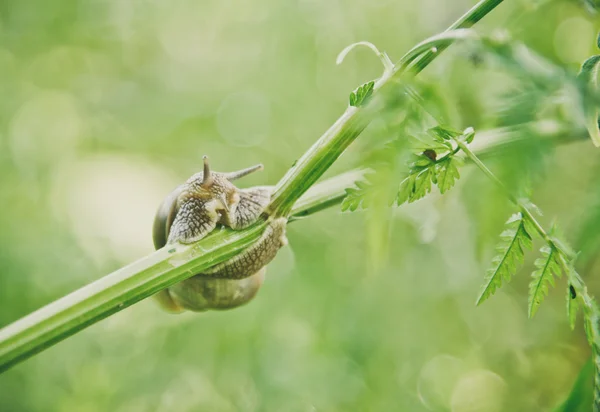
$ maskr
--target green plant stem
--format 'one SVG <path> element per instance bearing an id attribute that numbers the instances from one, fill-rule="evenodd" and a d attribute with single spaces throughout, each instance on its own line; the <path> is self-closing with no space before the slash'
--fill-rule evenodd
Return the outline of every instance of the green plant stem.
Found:
<path id="1" fill-rule="evenodd" d="M 463 28 L 471 27 L 484 17 L 502 2 L 502 0 L 485 0 L 478 3 L 470 10 L 450 26 L 447 31 Z M 447 45 L 443 45 L 434 50 L 432 50 L 424 54 L 419 58 L 415 62 L 412 66 L 417 73 L 429 65 L 433 59 L 447 47 Z"/>
<path id="2" fill-rule="evenodd" d="M 179 282 L 216 264 L 231 258 L 258 239 L 267 223 L 261 222 L 248 230 L 242 231 L 222 230 L 191 246 L 170 246 L 159 250 L 92 283 L 28 315 L 0 330 L 0 371 L 4 370 L 84 328 L 169 286 Z"/>
<path id="3" fill-rule="evenodd" d="M 268 223 L 262 221 L 249 228 L 239 231 L 221 230 L 192 245 L 164 248 L 123 268 L 52 303 L 0 330 L 0 372 L 95 323 L 157 292 L 234 256 L 257 240 Z M 312 146 L 279 182 L 267 211 L 274 217 L 293 215 L 293 205 L 323 174 L 366 127 L 378 107 L 374 102 L 382 102 L 373 96 L 366 108 L 349 107 L 327 132 Z M 500 4 L 502 0 L 483 0 L 452 25 L 450 29 L 467 28 L 471 26 Z M 431 47 L 437 47 L 438 51 L 427 60 L 418 60 L 411 72 L 415 74 L 424 68 L 444 49 L 457 38 L 465 37 L 461 31 L 455 36 L 448 34 L 426 44 Z M 397 65 L 394 75 L 387 73 L 378 81 L 377 88 L 392 84 L 392 80 L 398 80 L 405 68 Z M 320 207 L 313 199 L 304 205 L 301 214 Z M 401 61 L 412 61 L 419 55 L 412 49 Z M 336 196 L 324 202 L 329 205 L 336 201 Z M 422 52 L 424 42 L 417 46 Z"/>

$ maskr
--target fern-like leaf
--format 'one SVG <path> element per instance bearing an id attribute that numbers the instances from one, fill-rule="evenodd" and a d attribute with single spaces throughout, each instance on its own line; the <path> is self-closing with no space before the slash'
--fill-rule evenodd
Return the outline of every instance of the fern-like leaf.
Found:
<path id="1" fill-rule="evenodd" d="M 396 199 L 396 204 L 400 205 L 406 202 L 413 202 L 422 198 L 430 192 L 432 187 L 432 183 L 435 179 L 435 156 L 423 153 L 416 157 L 415 161 L 410 165 L 409 174 L 402 181 L 399 186 L 398 193 Z"/>
<path id="2" fill-rule="evenodd" d="M 360 86 L 354 91 L 350 94 L 349 98 L 349 102 L 350 106 L 358 107 L 364 105 L 371 96 L 373 92 L 374 84 L 374 80 L 364 84 Z"/>
<path id="3" fill-rule="evenodd" d="M 535 260 L 534 264 L 537 269 L 532 274 L 532 280 L 529 286 L 529 297 L 528 314 L 530 318 L 534 316 L 543 300 L 548 293 L 549 285 L 555 286 L 554 280 L 554 276 L 562 277 L 562 272 L 559 260 L 559 251 L 552 246 L 545 246 L 540 249 L 543 257 Z"/>
<path id="4" fill-rule="evenodd" d="M 503 279 L 508 282 L 517 269 L 517 265 L 522 264 L 524 257 L 524 249 L 530 249 L 532 241 L 530 236 L 526 228 L 526 223 L 525 219 L 521 213 L 514 214 L 506 223 L 507 229 L 500 235 L 502 242 L 497 246 L 498 255 L 492 259 L 494 267 L 487 272 L 482 290 L 476 302 L 477 306 L 494 294 L 496 290 L 502 286 Z"/>
<path id="5" fill-rule="evenodd" d="M 577 295 L 575 290 L 573 286 L 569 284 L 566 295 L 566 300 L 567 314 L 569 321 L 570 329 L 574 330 L 576 322 L 579 305 L 579 300 L 577 299 Z"/>
<path id="6" fill-rule="evenodd" d="M 416 176 L 415 174 L 410 174 L 403 179 L 399 186 L 396 202 L 398 206 L 408 201 L 411 197 L 414 189 L 414 185 Z"/>
<path id="7" fill-rule="evenodd" d="M 441 194 L 444 194 L 454 186 L 456 181 L 460 178 L 458 167 L 460 160 L 453 156 L 449 156 L 437 163 L 436 168 L 437 185 L 439 189 Z"/>
<path id="8" fill-rule="evenodd" d="M 427 167 L 416 175 L 414 183 L 414 188 L 412 194 L 409 199 L 409 202 L 413 202 L 420 199 L 424 197 L 431 191 L 432 183 L 432 179 L 435 179 L 434 167 Z"/>
<path id="9" fill-rule="evenodd" d="M 462 160 L 454 155 L 458 150 L 452 140 L 462 133 L 446 127 L 437 126 L 420 135 L 425 139 L 414 138 L 418 143 L 419 149 L 408 166 L 408 173 L 399 184 L 394 203 L 399 206 L 406 202 L 411 203 L 424 197 L 431 192 L 433 185 L 437 185 L 442 195 L 452 188 L 460 177 L 458 167 L 462 165 Z M 357 182 L 357 188 L 346 189 L 347 194 L 342 203 L 342 211 L 354 211 L 360 208 L 367 208 L 371 193 L 367 191 L 374 186 L 369 182 L 365 183 Z M 368 90 L 368 84 L 362 86 L 353 93 L 354 97 L 351 97 L 351 106 L 357 103 Z M 386 152 L 397 152 L 404 148 L 404 144 L 399 144 L 400 140 L 396 140 L 387 145 L 382 149 Z"/>
<path id="10" fill-rule="evenodd" d="M 367 208 L 368 197 L 369 191 L 371 187 L 370 183 L 365 181 L 355 181 L 356 188 L 346 188 L 346 195 L 343 200 L 341 207 L 342 211 L 349 211 L 353 212 L 360 208 Z"/>

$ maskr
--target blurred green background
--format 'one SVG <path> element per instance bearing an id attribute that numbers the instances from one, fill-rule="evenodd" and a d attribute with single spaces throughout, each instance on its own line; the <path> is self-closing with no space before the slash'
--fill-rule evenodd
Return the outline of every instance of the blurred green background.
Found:
<path id="1" fill-rule="evenodd" d="M 216 171 L 230 171 L 262 162 L 266 171 L 247 178 L 242 185 L 273 184 L 344 110 L 350 90 L 381 73 L 379 61 L 365 48 L 352 52 L 341 66 L 335 66 L 336 54 L 353 41 L 370 40 L 396 60 L 416 42 L 445 28 L 474 4 L 471 0 L 374 1 L 178 0 L 1 0 L 0 9 L 0 327 L 152 251 L 151 226 L 156 207 L 169 191 L 201 168 L 201 155 L 208 154 Z M 548 411 L 564 400 L 590 352 L 581 325 L 572 333 L 565 318 L 564 282 L 559 281 L 533 321 L 527 319 L 527 287 L 533 256 L 509 285 L 480 307 L 473 306 L 498 235 L 513 209 L 476 169 L 464 167 L 459 185 L 442 198 L 438 193 L 411 205 L 387 211 L 344 213 L 331 209 L 289 226 L 289 244 L 269 267 L 266 282 L 255 302 L 234 311 L 175 315 L 163 313 L 152 300 L 144 301 L 93 326 L 0 375 L 0 411 L 454 411 Z M 533 184 L 534 201 L 545 211 L 544 224 L 556 217 L 568 239 L 585 250 L 581 268 L 592 293 L 600 297 L 597 254 L 600 219 L 592 216 L 599 207 L 600 161 L 588 140 L 546 154 L 544 174 Z M 594 50 L 600 23 L 579 1 L 507 1 L 476 27 L 484 34 L 501 27 L 542 55 L 572 73 Z M 497 71 L 474 67 L 458 47 L 438 59 L 422 76 L 444 96 L 456 127 L 490 128 L 498 125 L 495 113 L 509 80 Z M 367 131 L 327 175 L 359 165 L 369 147 L 376 146 L 377 127 Z"/>

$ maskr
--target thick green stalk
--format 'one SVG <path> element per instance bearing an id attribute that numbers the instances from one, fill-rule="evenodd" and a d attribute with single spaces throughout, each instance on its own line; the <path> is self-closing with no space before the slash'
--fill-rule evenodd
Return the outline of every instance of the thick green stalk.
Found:
<path id="1" fill-rule="evenodd" d="M 458 29 L 471 27 L 501 3 L 503 0 L 485 0 L 478 3 L 471 9 L 449 27 L 447 31 Z M 414 68 L 416 72 L 423 70 L 435 57 L 447 47 L 447 45 L 443 45 L 434 50 L 432 50 L 424 54 L 413 64 L 412 68 Z"/>
<path id="2" fill-rule="evenodd" d="M 244 231 L 222 230 L 191 246 L 169 246 L 159 250 L 88 285 L 40 309 L 0 330 L 0 371 L 4 370 L 84 328 L 157 292 L 236 255 L 259 238 L 266 224 L 262 222 Z"/>

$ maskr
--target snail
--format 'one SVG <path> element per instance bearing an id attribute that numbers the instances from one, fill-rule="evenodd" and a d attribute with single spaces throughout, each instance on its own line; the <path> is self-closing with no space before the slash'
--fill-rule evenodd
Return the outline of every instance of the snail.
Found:
<path id="1" fill-rule="evenodd" d="M 271 188 L 267 186 L 259 186 L 246 189 L 239 189 L 231 182 L 263 168 L 261 164 L 231 173 L 218 173 L 210 170 L 208 159 L 205 155 L 203 172 L 196 173 L 167 196 L 157 210 L 153 226 L 153 241 L 156 249 L 175 243 L 188 244 L 200 240 L 220 225 L 236 230 L 245 228 L 256 222 L 264 212 L 271 198 Z M 267 227 L 259 239 L 252 245 L 234 257 L 207 270 L 159 292 L 155 295 L 161 305 L 166 309 L 173 312 L 180 312 L 184 310 L 199 311 L 227 309 L 238 307 L 252 300 L 263 283 L 267 264 L 274 258 L 278 250 L 287 244 L 285 229 L 287 221 L 285 218 L 269 218 Z"/>

